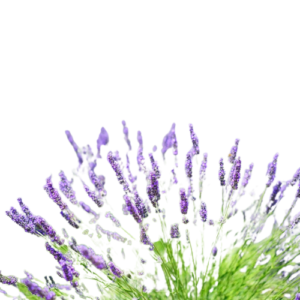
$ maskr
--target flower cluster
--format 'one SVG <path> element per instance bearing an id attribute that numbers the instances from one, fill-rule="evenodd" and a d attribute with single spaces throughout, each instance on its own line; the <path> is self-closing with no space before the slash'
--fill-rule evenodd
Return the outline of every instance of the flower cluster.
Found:
<path id="1" fill-rule="evenodd" d="M 91 144 L 80 146 L 69 129 L 64 130 L 65 136 L 77 158 L 77 166 L 71 169 L 71 177 L 63 170 L 59 169 L 57 187 L 52 173 L 45 177 L 42 189 L 51 202 L 57 206 L 59 215 L 70 227 L 88 238 L 92 245 L 81 243 L 64 228 L 61 229 L 62 237 L 47 219 L 33 212 L 20 196 L 15 198 L 19 208 L 12 205 L 4 211 L 4 215 L 25 232 L 44 241 L 45 250 L 57 262 L 55 273 L 65 284 L 57 283 L 52 276 L 45 275 L 43 281 L 24 269 L 24 279 L 14 275 L 4 275 L 0 269 L 0 287 L 10 286 L 18 290 L 18 297 L 1 288 L 0 295 L 12 299 L 41 299 L 53 300 L 89 299 L 93 300 L 110 299 L 126 300 L 167 299 L 243 299 L 272 300 L 283 299 L 288 295 L 295 300 L 300 300 L 299 286 L 300 278 L 299 251 L 300 229 L 300 212 L 294 212 L 300 200 L 300 166 L 289 179 L 277 179 L 279 152 L 275 152 L 265 171 L 266 181 L 260 194 L 256 196 L 255 188 L 248 191 L 255 165 L 252 161 L 243 169 L 242 158 L 239 154 L 241 138 L 235 137 L 227 155 L 228 171 L 223 156 L 218 159 L 217 180 L 221 190 L 219 203 L 216 199 L 205 201 L 202 197 L 206 186 L 209 152 L 200 150 L 200 140 L 193 123 L 188 123 L 190 146 L 185 153 L 183 170 L 186 183 L 179 181 L 177 170 L 179 166 L 179 140 L 176 132 L 177 122 L 172 122 L 169 129 L 162 137 L 160 151 L 163 167 L 167 166 L 166 155 L 170 149 L 173 159 L 173 164 L 169 171 L 169 182 L 163 179 L 163 168 L 155 156 L 158 151 L 158 144 L 153 144 L 146 156 L 142 130 L 136 130 L 136 168 L 145 179 L 145 197 L 138 190 L 139 175 L 133 172 L 130 157 L 133 147 L 127 122 L 124 118 L 121 122 L 123 140 L 127 149 L 124 162 L 119 150 L 108 149 L 105 155 L 106 161 L 123 191 L 121 205 L 124 221 L 116 216 L 116 211 L 109 201 L 106 188 L 107 178 L 104 174 L 96 172 L 99 160 L 103 160 L 102 148 L 110 146 L 110 136 L 108 130 L 102 125 L 95 141 L 95 152 Z M 295 189 L 294 197 L 280 221 L 276 216 L 276 210 L 284 198 L 288 189 Z M 117 263 L 118 251 L 113 247 L 122 243 L 121 257 L 123 261 L 127 259 L 128 250 L 135 256 L 133 268 L 124 268 Z M 234 231 L 228 228 L 228 221 L 239 214 L 242 218 L 242 227 L 234 232 L 231 241 L 228 236 Z M 78 198 L 74 186 L 76 177 L 92 205 Z M 166 207 L 162 207 L 164 202 L 168 205 L 173 218 L 176 209 L 181 220 L 168 225 Z M 205 245 L 208 225 L 215 233 L 208 256 Z M 209 208 L 220 204 L 219 219 L 209 218 Z M 244 210 L 237 205 L 245 195 L 254 199 Z M 127 228 L 126 217 L 132 218 L 139 234 L 134 234 Z M 99 294 L 93 296 L 84 281 L 93 281 Z M 272 217 L 272 230 L 268 236 L 259 238 Z M 115 231 L 105 228 L 101 222 L 102 216 L 110 222 Z M 152 237 L 152 223 L 159 223 L 160 233 Z M 174 188 L 178 188 L 178 199 L 169 199 L 168 195 Z M 79 217 L 72 207 L 85 213 L 88 223 Z M 190 224 L 199 229 L 193 238 Z M 196 166 L 198 172 L 196 186 L 194 176 Z M 268 199 L 264 204 L 265 196 L 270 188 Z M 224 239 L 228 240 L 229 245 L 224 247 Z M 164 285 L 159 285 L 164 278 Z"/>

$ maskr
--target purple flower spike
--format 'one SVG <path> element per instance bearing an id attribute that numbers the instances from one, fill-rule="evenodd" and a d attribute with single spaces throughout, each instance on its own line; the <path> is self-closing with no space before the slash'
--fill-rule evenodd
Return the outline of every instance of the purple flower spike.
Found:
<path id="1" fill-rule="evenodd" d="M 214 225 L 214 221 L 210 219 L 209 221 L 209 225 L 212 226 Z"/>
<path id="2" fill-rule="evenodd" d="M 286 189 L 290 184 L 291 181 L 286 181 L 284 185 L 281 187 L 280 192 L 279 198 L 278 201 L 279 201 L 284 197 L 284 193 Z"/>
<path id="3" fill-rule="evenodd" d="M 242 186 L 245 188 L 247 185 L 251 177 L 252 169 L 253 171 L 253 165 L 254 167 L 253 162 L 249 167 L 249 169 L 246 169 L 245 172 L 242 182 Z"/>
<path id="4" fill-rule="evenodd" d="M 171 238 L 179 238 L 180 236 L 179 230 L 178 228 L 178 224 L 175 224 L 171 226 L 171 230 L 170 232 Z"/>
<path id="5" fill-rule="evenodd" d="M 117 160 L 113 155 L 111 151 L 110 151 L 107 158 L 112 167 L 115 172 L 117 176 L 117 178 L 120 184 L 123 185 L 125 192 L 130 192 L 129 186 L 126 180 L 118 163 L 117 164 Z"/>
<path id="6" fill-rule="evenodd" d="M 173 183 L 175 184 L 179 183 L 178 182 L 174 169 L 171 170 L 171 171 L 173 175 Z"/>
<path id="7" fill-rule="evenodd" d="M 186 158 L 185 168 L 186 174 L 188 178 L 192 178 L 192 156 L 191 152 L 188 152 Z"/>
<path id="8" fill-rule="evenodd" d="M 76 223 L 74 214 L 72 213 L 68 210 L 65 210 L 60 212 L 62 216 L 66 219 L 71 226 L 77 229 L 79 228 L 79 225 Z M 79 221 L 78 219 L 77 221 Z"/>
<path id="9" fill-rule="evenodd" d="M 159 179 L 161 175 L 159 169 L 157 161 L 155 161 L 153 156 L 152 153 L 149 153 L 150 161 L 151 161 L 152 169 L 155 173 L 157 179 Z"/>
<path id="10" fill-rule="evenodd" d="M 177 150 L 177 143 L 175 131 L 175 123 L 173 123 L 170 132 L 164 137 L 162 145 L 163 146 L 162 150 L 163 158 L 165 158 L 165 154 L 168 149 L 172 147 L 174 148 L 174 155 L 177 155 L 178 151 Z"/>
<path id="11" fill-rule="evenodd" d="M 62 200 L 57 190 L 55 189 L 54 188 L 51 179 L 51 175 L 46 181 L 46 185 L 44 186 L 44 190 L 48 193 L 49 197 L 59 206 L 61 210 L 68 208 L 68 207 Z"/>
<path id="12" fill-rule="evenodd" d="M 32 214 L 27 206 L 24 205 L 22 200 L 23 199 L 19 198 L 16 200 L 18 201 L 20 206 L 22 210 L 26 215 L 29 219 L 32 218 Z"/>
<path id="13" fill-rule="evenodd" d="M 300 180 L 299 182 L 298 189 L 296 194 L 296 198 L 300 198 Z"/>
<path id="14" fill-rule="evenodd" d="M 184 188 L 180 189 L 180 199 L 181 197 L 180 205 L 181 213 L 183 214 L 187 214 L 188 208 L 188 202 L 185 192 Z"/>
<path id="15" fill-rule="evenodd" d="M 96 139 L 95 142 L 96 153 L 97 153 L 99 160 L 101 160 L 103 159 L 103 155 L 101 153 L 101 149 L 104 147 L 109 147 L 110 141 L 110 137 L 109 133 L 107 129 L 104 125 L 101 125 L 100 130 Z"/>
<path id="16" fill-rule="evenodd" d="M 220 161 L 220 165 L 219 178 L 221 185 L 221 186 L 225 186 L 225 173 L 223 160 L 221 157 Z"/>
<path id="17" fill-rule="evenodd" d="M 135 191 L 134 194 L 134 198 L 136 207 L 140 216 L 144 219 L 147 217 L 148 217 L 148 212 L 146 207 L 144 203 L 140 197 L 137 191 Z"/>
<path id="18" fill-rule="evenodd" d="M 236 156 L 238 148 L 239 140 L 240 139 L 236 139 L 235 142 L 235 146 L 232 147 L 229 156 L 228 154 L 229 160 L 229 162 L 233 164 L 235 161 Z"/>
<path id="19" fill-rule="evenodd" d="M 193 127 L 193 125 L 191 124 L 189 125 L 190 129 L 190 133 L 193 145 L 193 154 L 198 154 L 200 153 L 199 146 L 199 142 L 198 138 L 195 133 Z"/>
<path id="20" fill-rule="evenodd" d="M 90 207 L 91 206 L 89 206 L 82 201 L 80 202 L 79 203 L 84 210 L 89 213 L 93 212 L 92 211 Z"/>
<path id="21" fill-rule="evenodd" d="M 158 181 L 156 177 L 156 176 L 155 172 L 151 171 L 149 177 L 150 183 L 147 188 L 147 192 L 150 200 L 153 206 L 153 207 L 157 208 L 159 199 L 160 199 L 160 195 Z"/>
<path id="22" fill-rule="evenodd" d="M 71 186 L 72 181 L 68 181 L 63 171 L 60 171 L 59 175 L 61 179 L 60 184 L 59 182 L 59 187 L 61 191 L 65 196 L 68 200 L 69 199 L 72 204 L 77 204 L 77 199 L 76 201 L 75 193 Z"/>
<path id="23" fill-rule="evenodd" d="M 147 234 L 146 233 L 147 229 L 148 231 L 148 227 L 147 225 L 145 226 L 141 226 L 141 230 L 140 239 L 141 243 L 145 244 L 143 245 L 148 245 L 150 246 L 149 250 L 151 251 L 155 248 L 154 247 L 149 238 Z"/>
<path id="24" fill-rule="evenodd" d="M 1 274 L 1 270 L 0 273 L 0 282 L 4 284 L 11 285 L 15 286 L 17 282 L 17 278 L 13 276 L 5 276 Z"/>
<path id="25" fill-rule="evenodd" d="M 77 155 L 79 162 L 80 166 L 83 162 L 83 159 L 81 153 L 80 154 L 79 149 L 72 136 L 70 132 L 71 131 L 66 130 L 68 131 L 65 131 L 66 134 L 69 141 L 73 147 Z"/>
<path id="26" fill-rule="evenodd" d="M 130 130 L 125 119 L 123 119 L 121 120 L 122 130 L 122 139 L 124 142 L 127 148 L 128 153 L 133 151 L 133 147 L 132 143 L 130 139 Z"/>
<path id="27" fill-rule="evenodd" d="M 300 300 L 300 293 L 297 293 L 295 299 L 293 300 Z"/>
<path id="28" fill-rule="evenodd" d="M 206 204 L 203 202 L 201 202 L 201 208 L 199 212 L 200 214 L 200 216 L 203 222 L 206 222 L 207 218 L 207 211 Z"/>
<path id="29" fill-rule="evenodd" d="M 123 274 L 123 273 L 120 269 L 116 267 L 114 263 L 112 261 L 108 263 L 109 267 L 111 271 L 116 277 L 120 278 Z"/>
<path id="30" fill-rule="evenodd" d="M 85 190 L 90 198 L 91 198 L 98 207 L 102 207 L 104 203 L 99 196 L 97 196 L 95 192 L 90 191 L 90 190 L 86 184 L 84 183 L 83 183 Z"/>
<path id="31" fill-rule="evenodd" d="M 240 158 L 238 158 L 234 163 L 234 167 L 231 180 L 231 186 L 233 190 L 237 190 L 238 187 L 238 183 L 240 178 L 241 162 Z"/>
<path id="32" fill-rule="evenodd" d="M 56 262 L 59 262 L 61 260 L 67 260 L 67 259 L 61 252 L 57 251 L 52 247 L 51 247 L 49 243 L 45 243 L 45 248 L 53 257 Z"/>
<path id="33" fill-rule="evenodd" d="M 138 212 L 138 210 L 132 203 L 129 197 L 130 196 L 124 195 L 124 199 L 126 203 L 128 212 L 131 214 L 137 223 L 141 223 L 142 221 L 142 219 Z"/>
<path id="34" fill-rule="evenodd" d="M 84 257 L 91 263 L 99 270 L 107 269 L 107 266 L 104 257 L 100 254 L 96 254 L 94 250 L 95 249 L 88 248 L 87 246 L 80 244 L 82 245 L 78 245 L 77 248 L 80 252 L 83 257 Z"/>
<path id="35" fill-rule="evenodd" d="M 298 180 L 300 180 L 300 167 L 298 167 L 293 174 L 291 178 L 291 187 L 296 187 Z"/>
<path id="36" fill-rule="evenodd" d="M 271 194 L 269 202 L 266 207 L 266 214 L 268 214 L 270 212 L 271 208 L 277 204 L 279 200 L 277 200 L 275 199 L 279 191 L 280 191 L 281 183 L 279 180 L 278 182 L 273 188 L 272 194 Z"/>
<path id="37" fill-rule="evenodd" d="M 268 167 L 267 174 L 269 178 L 269 179 L 266 185 L 268 187 L 270 187 L 275 178 L 276 173 L 277 165 L 278 154 L 275 154 L 275 155 L 272 162 L 270 163 L 269 163 Z"/>
<path id="38" fill-rule="evenodd" d="M 153 152 L 156 152 L 157 148 L 156 144 L 153 148 Z"/>
<path id="39" fill-rule="evenodd" d="M 203 158 L 203 159 L 200 169 L 200 180 L 204 180 L 205 178 L 205 174 L 207 166 L 207 153 L 204 153 Z"/>
<path id="40" fill-rule="evenodd" d="M 48 287 L 41 288 L 39 285 L 34 282 L 32 282 L 29 278 L 26 278 L 21 280 L 21 282 L 27 286 L 29 291 L 33 294 L 41 298 L 48 300 L 52 300 L 56 299 L 56 294 L 52 291 L 50 291 Z"/>

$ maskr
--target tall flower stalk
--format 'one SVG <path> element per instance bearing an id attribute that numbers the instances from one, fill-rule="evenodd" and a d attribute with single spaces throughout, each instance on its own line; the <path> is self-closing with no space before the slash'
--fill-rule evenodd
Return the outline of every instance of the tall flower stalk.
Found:
<path id="1" fill-rule="evenodd" d="M 259 195 L 248 189 L 253 176 L 254 161 L 243 170 L 239 148 L 242 138 L 236 137 L 227 155 L 228 170 L 223 156 L 218 159 L 217 179 L 220 189 L 220 199 L 203 199 L 207 176 L 209 152 L 203 151 L 201 158 L 200 140 L 192 122 L 187 125 L 191 144 L 184 156 L 184 182 L 179 182 L 179 141 L 176 131 L 177 123 L 173 121 L 162 139 L 160 152 L 162 163 L 155 156 L 159 149 L 156 143 L 146 155 L 142 130 L 136 130 L 136 160 L 137 172 L 143 176 L 145 181 L 145 195 L 139 191 L 138 181 L 139 175 L 133 173 L 130 154 L 134 151 L 127 120 L 122 120 L 122 138 L 127 148 L 124 161 L 119 149 L 109 149 L 104 156 L 102 147 L 109 147 L 110 137 L 108 130 L 103 125 L 95 142 L 96 153 L 90 144 L 80 146 L 75 140 L 71 130 L 65 129 L 65 136 L 77 157 L 77 167 L 71 169 L 71 177 L 63 170 L 59 170 L 57 186 L 52 173 L 45 177 L 42 189 L 51 202 L 57 206 L 59 215 L 70 227 L 88 238 L 89 244 L 81 243 L 63 227 L 60 234 L 49 221 L 42 216 L 35 214 L 21 196 L 15 197 L 19 208 L 11 204 L 3 214 L 29 235 L 43 240 L 45 249 L 57 264 L 55 273 L 64 283 L 56 281 L 53 276 L 45 275 L 42 280 L 23 268 L 24 277 L 3 274 L 0 269 L 0 294 L 9 299 L 45 299 L 49 300 L 66 299 L 89 299 L 93 300 L 110 299 L 130 300 L 163 299 L 177 300 L 188 299 L 277 300 L 287 298 L 300 300 L 299 286 L 300 278 L 299 254 L 300 238 L 300 212 L 295 210 L 300 199 L 300 166 L 288 180 L 277 179 L 279 152 L 275 152 L 267 165 L 265 175 L 266 181 Z M 116 180 L 122 189 L 120 200 L 123 216 L 116 216 L 115 210 L 109 201 L 106 186 L 107 176 L 97 172 L 98 160 L 105 159 L 115 177 L 108 180 Z M 288 189 L 296 189 L 293 199 L 280 221 L 276 216 L 276 212 Z M 224 248 L 224 239 L 228 239 L 233 230 L 224 228 L 229 220 L 239 214 L 242 216 L 242 227 L 234 232 L 228 246 Z M 114 259 L 120 254 L 116 249 L 117 243 L 123 245 L 121 253 L 122 259 L 131 252 L 135 259 L 133 268 L 125 268 Z M 163 179 L 163 166 L 167 167 L 166 155 L 169 150 L 173 155 L 173 164 L 169 171 L 169 181 Z M 77 178 L 91 204 L 77 198 L 77 194 L 73 186 Z M 215 232 L 208 256 L 205 250 L 207 227 L 212 227 Z M 131 218 L 140 232 L 138 236 L 133 235 L 126 226 L 126 218 Z M 220 214 L 218 219 L 209 218 L 209 209 L 220 203 Z M 254 199 L 246 208 L 240 209 L 237 204 L 247 195 Z M 272 219 L 272 230 L 265 238 L 259 238 L 270 219 Z M 160 233 L 154 239 L 150 229 L 153 222 L 160 225 Z M 176 214 L 176 209 L 179 217 L 178 222 L 167 224 L 167 214 Z M 91 293 L 86 281 L 94 282 L 98 295 Z M 114 230 L 103 227 L 102 217 L 109 220 Z M 12 286 L 19 294 L 13 295 L 3 288 Z M 81 219 L 74 209 L 82 210 L 88 220 Z M 174 189 L 179 193 L 177 199 L 170 198 L 169 193 Z M 145 252 L 152 261 L 153 269 L 149 268 Z M 192 234 L 191 227 L 199 228 L 199 235 Z M 198 168 L 196 184 L 194 176 Z M 263 203 L 269 189 L 268 199 Z M 168 205 L 168 212 L 164 206 L 164 202 Z"/>

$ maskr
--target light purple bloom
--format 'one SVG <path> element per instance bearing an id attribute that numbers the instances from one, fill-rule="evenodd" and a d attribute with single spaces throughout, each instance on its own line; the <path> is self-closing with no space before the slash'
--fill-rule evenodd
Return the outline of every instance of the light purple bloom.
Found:
<path id="1" fill-rule="evenodd" d="M 221 185 L 221 186 L 225 186 L 225 173 L 223 160 L 221 157 L 220 162 L 220 167 L 219 174 L 219 178 Z"/>
<path id="2" fill-rule="evenodd" d="M 205 176 L 207 165 L 207 155 L 208 157 L 207 153 L 204 153 L 203 158 L 203 159 L 200 169 L 200 180 L 202 180 L 206 177 Z"/>
<path id="3" fill-rule="evenodd" d="M 148 227 L 147 225 L 143 226 L 142 224 L 141 229 L 140 240 L 142 244 L 148 245 L 150 246 L 149 250 L 151 251 L 155 248 L 154 247 L 150 240 L 148 235 L 146 233 L 147 229 L 148 231 Z"/>
<path id="4" fill-rule="evenodd" d="M 103 255 L 97 255 L 92 248 L 88 248 L 87 246 L 83 245 L 78 245 L 77 248 L 81 255 L 91 262 L 95 267 L 101 270 L 106 269 L 107 269 L 107 265 L 105 261 L 102 256 Z"/>
<path id="5" fill-rule="evenodd" d="M 249 169 L 246 169 L 245 172 L 242 182 L 242 186 L 245 188 L 247 185 L 251 177 L 252 172 L 254 164 L 253 166 L 253 162 L 251 165 L 250 163 Z"/>
<path id="6" fill-rule="evenodd" d="M 163 146 L 162 150 L 163 158 L 165 158 L 165 154 L 168 149 L 172 147 L 174 148 L 174 150 L 173 154 L 176 155 L 177 155 L 178 151 L 177 150 L 177 143 L 175 131 L 175 123 L 173 123 L 171 129 L 168 134 L 164 137 L 162 145 Z"/>
<path id="7" fill-rule="evenodd" d="M 233 164 L 235 161 L 236 156 L 238 148 L 239 140 L 240 139 L 236 139 L 235 142 L 235 146 L 232 147 L 229 155 L 229 162 Z"/>
<path id="8" fill-rule="evenodd" d="M 188 178 L 192 178 L 192 156 L 191 152 L 188 152 L 186 156 L 186 160 L 185 167 L 186 174 Z"/>
<path id="9" fill-rule="evenodd" d="M 79 162 L 80 166 L 83 162 L 83 159 L 78 147 L 73 138 L 70 132 L 71 131 L 66 130 L 68 131 L 65 131 L 66 134 L 69 141 L 73 147 L 77 155 Z"/>
<path id="10" fill-rule="evenodd" d="M 5 276 L 1 274 L 1 270 L 0 273 L 0 282 L 4 284 L 11 285 L 15 286 L 17 282 L 17 278 L 13 276 Z"/>
<path id="11" fill-rule="evenodd" d="M 160 197 L 159 187 L 155 172 L 151 171 L 150 170 L 149 179 L 150 183 L 147 187 L 147 192 L 150 200 L 153 206 L 153 207 L 157 208 Z"/>
<path id="12" fill-rule="evenodd" d="M 300 179 L 300 168 L 299 168 L 294 175 L 291 181 L 290 180 L 290 185 L 293 186 L 295 185 L 296 181 Z"/>
<path id="13" fill-rule="evenodd" d="M 127 124 L 126 118 L 121 120 L 122 130 L 122 139 L 126 146 L 128 152 L 132 152 L 133 150 L 133 146 L 130 137 L 130 130 Z"/>
<path id="14" fill-rule="evenodd" d="M 101 146 L 103 145 L 107 145 L 109 141 L 109 137 L 107 132 L 104 127 L 102 127 L 97 142 L 97 151 L 98 149 L 97 156 L 99 158 L 101 158 L 100 149 L 101 151 Z"/>
<path id="15" fill-rule="evenodd" d="M 217 255 L 217 248 L 215 245 L 212 250 L 212 255 L 215 256 Z"/>
<path id="16" fill-rule="evenodd" d="M 85 190 L 88 195 L 98 207 L 102 207 L 104 203 L 101 199 L 99 195 L 98 197 L 95 192 L 91 191 L 88 186 L 84 183 L 83 182 L 84 188 Z"/>
<path id="17" fill-rule="evenodd" d="M 148 217 L 148 212 L 144 202 L 142 200 L 139 195 L 137 191 L 135 189 L 134 194 L 134 199 L 136 207 L 140 216 L 144 219 L 147 217 Z"/>
<path id="18" fill-rule="evenodd" d="M 270 163 L 269 163 L 268 167 L 267 174 L 269 178 L 269 179 L 266 185 L 268 187 L 270 187 L 275 178 L 276 173 L 277 165 L 278 154 L 275 154 L 275 155 L 272 162 Z"/>
<path id="19" fill-rule="evenodd" d="M 76 201 L 75 193 L 71 186 L 72 181 L 68 181 L 63 171 L 60 171 L 59 175 L 61 179 L 60 184 L 59 182 L 59 187 L 61 191 L 65 196 L 67 198 L 72 202 L 70 203 L 77 204 L 77 199 Z"/>
<path id="20" fill-rule="evenodd" d="M 175 184 L 179 183 L 178 182 L 174 169 L 171 170 L 171 171 L 173 175 L 173 183 Z"/>

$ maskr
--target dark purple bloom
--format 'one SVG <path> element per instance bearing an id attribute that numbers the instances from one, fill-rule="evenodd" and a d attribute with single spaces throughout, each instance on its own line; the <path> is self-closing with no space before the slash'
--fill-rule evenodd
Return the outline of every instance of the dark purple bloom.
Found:
<path id="1" fill-rule="evenodd" d="M 153 156 L 152 153 L 149 153 L 150 161 L 151 161 L 152 169 L 155 173 L 157 179 L 159 179 L 161 175 L 159 169 L 157 161 L 155 161 Z"/>
<path id="2" fill-rule="evenodd" d="M 165 158 L 165 154 L 168 149 L 172 147 L 174 148 L 174 155 L 177 155 L 178 151 L 177 150 L 177 143 L 175 131 L 175 123 L 173 123 L 171 129 L 168 134 L 164 137 L 162 145 L 163 146 L 162 150 L 163 158 Z"/>
<path id="3" fill-rule="evenodd" d="M 171 238 L 179 238 L 180 236 L 179 230 L 178 228 L 178 224 L 175 224 L 171 226 L 171 230 L 170 232 Z"/>
<path id="4" fill-rule="evenodd" d="M 36 217 L 34 217 L 33 222 L 35 225 L 37 230 L 44 235 L 44 233 L 48 235 L 51 239 L 52 242 L 56 242 L 58 245 L 62 245 L 64 242 L 65 241 L 60 239 L 60 238 L 49 224 L 42 218 L 38 216 Z"/>
<path id="5" fill-rule="evenodd" d="M 269 163 L 268 167 L 267 174 L 269 178 L 269 179 L 266 185 L 268 187 L 270 187 L 275 178 L 277 165 L 278 154 L 275 154 L 275 155 L 272 162 L 270 163 Z"/>
<path id="6" fill-rule="evenodd" d="M 231 180 L 231 186 L 233 190 L 236 190 L 238 187 L 238 183 L 240 178 L 241 162 L 240 158 L 239 158 L 234 162 L 234 166 Z"/>
<path id="7" fill-rule="evenodd" d="M 188 178 L 192 178 L 192 156 L 191 152 L 188 152 L 186 156 L 186 160 L 185 167 L 186 174 Z"/>
<path id="8" fill-rule="evenodd" d="M 190 129 L 190 133 L 193 145 L 193 154 L 196 155 L 194 154 L 199 154 L 200 152 L 199 147 L 199 143 L 198 138 L 195 133 L 193 127 L 193 125 L 191 124 L 189 125 Z"/>
<path id="9" fill-rule="evenodd" d="M 186 196 L 185 191 L 182 187 L 180 190 L 180 205 L 181 213 L 183 214 L 187 214 L 188 208 L 188 201 Z"/>
<path id="10" fill-rule="evenodd" d="M 148 231 L 148 227 L 147 225 L 145 226 L 142 225 L 141 228 L 140 240 L 144 245 L 148 245 L 150 246 L 149 250 L 151 251 L 155 248 L 154 247 L 150 240 L 148 235 L 146 233 L 147 229 Z"/>
<path id="11" fill-rule="evenodd" d="M 142 219 L 138 212 L 137 208 L 133 205 L 129 197 L 130 196 L 124 195 L 124 199 L 126 203 L 128 212 L 131 214 L 137 223 L 141 223 L 142 221 Z"/>
<path id="12" fill-rule="evenodd" d="M 229 162 L 233 164 L 235 161 L 236 156 L 238 148 L 239 140 L 240 139 L 236 139 L 235 142 L 235 146 L 232 147 L 230 153 L 228 157 L 229 157 Z"/>
<path id="13" fill-rule="evenodd" d="M 83 159 L 78 147 L 73 138 L 70 132 L 71 131 L 66 130 L 68 131 L 65 131 L 66 134 L 69 141 L 73 147 L 77 155 L 79 162 L 80 166 L 83 162 Z"/>
<path id="14" fill-rule="evenodd" d="M 151 202 L 153 206 L 153 207 L 157 208 L 160 197 L 159 187 L 155 172 L 151 171 L 150 170 L 149 179 L 150 183 L 147 187 L 147 193 Z"/>
<path id="15" fill-rule="evenodd" d="M 203 202 L 201 202 L 201 208 L 199 212 L 200 214 L 200 216 L 203 222 L 206 222 L 207 218 L 207 211 L 206 204 Z"/>
<path id="16" fill-rule="evenodd" d="M 90 198 L 91 198 L 98 207 L 102 207 L 104 203 L 101 199 L 99 195 L 98 197 L 95 192 L 90 191 L 90 190 L 86 184 L 84 183 L 83 183 L 85 190 Z"/>
<path id="17" fill-rule="evenodd" d="M 284 184 L 284 180 L 282 179 L 277 179 L 273 185 L 270 192 L 269 197 L 266 203 L 266 212 L 267 214 L 276 207 L 277 207 L 280 201 L 279 200 L 279 199 L 281 195 L 281 190 L 280 192 L 283 182 Z"/>
<path id="18" fill-rule="evenodd" d="M 136 191 L 134 191 L 134 198 L 135 204 L 139 214 L 143 219 L 147 217 L 148 217 L 148 212 L 144 202 L 142 200 L 138 194 L 138 192 Z"/>
<path id="19" fill-rule="evenodd" d="M 120 184 L 123 185 L 124 189 L 126 192 L 130 192 L 129 186 L 126 180 L 118 163 L 117 162 L 116 158 L 113 155 L 111 151 L 108 154 L 108 160 L 111 165 L 117 176 L 117 178 Z"/>
<path id="20" fill-rule="evenodd" d="M 220 167 L 219 174 L 219 178 L 221 185 L 221 186 L 225 186 L 225 173 L 223 160 L 221 157 L 220 162 Z"/>
<path id="21" fill-rule="evenodd" d="M 63 279 L 66 281 L 72 281 L 73 279 L 74 274 L 78 274 L 78 271 L 72 266 L 72 262 L 64 260 L 60 260 L 59 263 L 63 272 Z"/>
<path id="22" fill-rule="evenodd" d="M 109 141 L 109 137 L 107 132 L 104 127 L 102 127 L 97 142 L 97 151 L 98 149 L 97 156 L 99 158 L 101 158 L 100 149 L 101 151 L 101 146 L 103 145 L 107 145 Z"/>
<path id="23" fill-rule="evenodd" d="M 49 196 L 60 208 L 62 210 L 66 209 L 68 207 L 62 200 L 57 190 L 55 189 L 54 188 L 51 179 L 51 175 L 46 181 L 46 186 L 45 184 L 44 189 L 48 194 Z"/>
<path id="24" fill-rule="evenodd" d="M 23 228 L 26 232 L 30 232 L 32 234 L 37 234 L 38 236 L 38 233 L 35 228 L 35 226 L 31 218 L 28 217 L 24 215 L 19 214 L 15 208 L 11 207 L 10 211 L 6 211 L 7 216 L 8 216 L 16 223 Z"/>
<path id="25" fill-rule="evenodd" d="M 65 256 L 59 251 L 54 249 L 47 241 L 45 245 L 48 252 L 49 251 L 54 257 L 58 262 L 63 261 L 67 261 L 71 262 L 69 261 L 72 261 Z"/>
<path id="26" fill-rule="evenodd" d="M 111 271 L 115 276 L 120 278 L 123 274 L 123 273 L 120 269 L 116 267 L 114 263 L 112 261 L 108 263 L 109 266 Z"/>
<path id="27" fill-rule="evenodd" d="M 129 146 L 129 150 L 131 150 L 131 143 L 128 137 L 128 127 L 126 127 L 126 123 L 123 119 L 122 123 L 123 127 L 123 132 L 125 136 L 125 140 L 128 146 Z"/>
<path id="28" fill-rule="evenodd" d="M 99 179 L 93 170 L 89 170 L 89 177 L 91 181 L 95 187 L 99 192 L 103 190 L 104 188 L 105 181 L 105 177 L 103 176 L 100 178 Z"/>
<path id="29" fill-rule="evenodd" d="M 60 212 L 62 216 L 66 219 L 71 226 L 77 229 L 79 228 L 79 226 L 76 222 L 76 221 L 80 221 L 79 220 L 75 218 L 74 214 L 68 210 L 65 210 Z"/>

